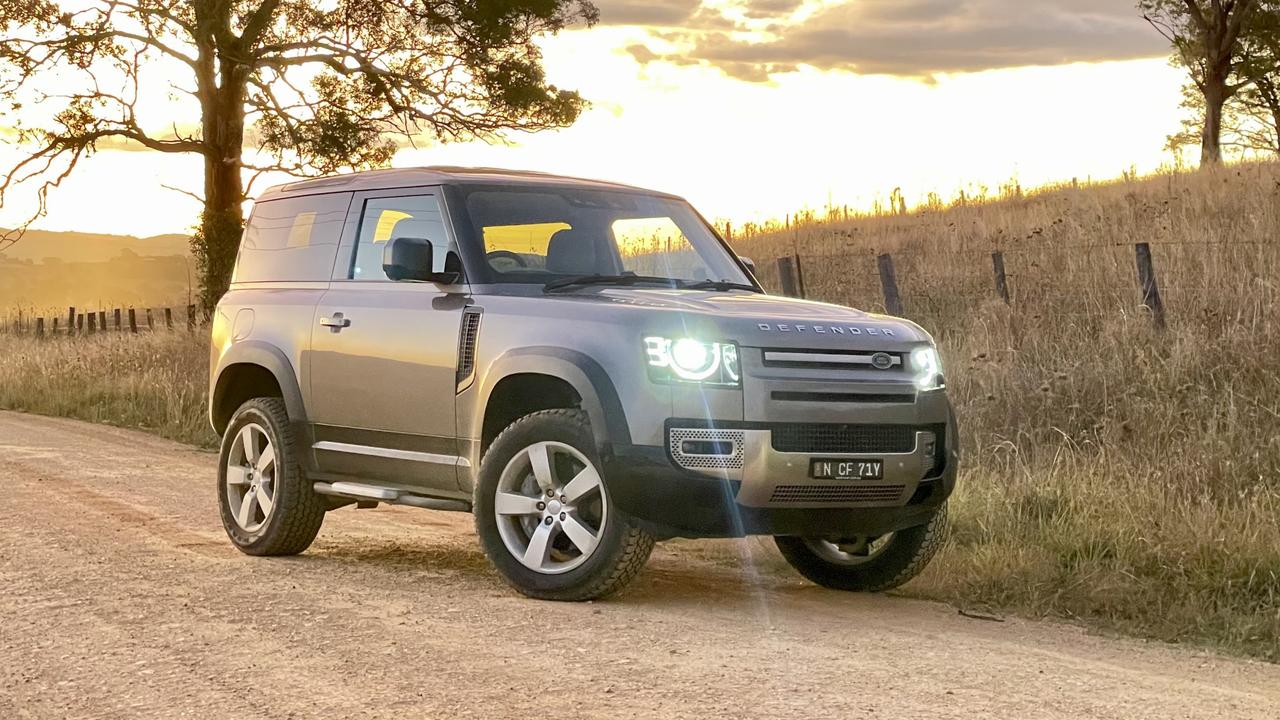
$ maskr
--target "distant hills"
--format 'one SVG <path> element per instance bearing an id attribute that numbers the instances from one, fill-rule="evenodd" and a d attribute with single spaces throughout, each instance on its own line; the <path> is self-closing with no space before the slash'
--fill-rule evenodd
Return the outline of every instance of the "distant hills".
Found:
<path id="1" fill-rule="evenodd" d="M 181 234 L 165 234 L 145 238 L 85 232 L 63 231 L 28 230 L 20 241 L 0 251 L 0 257 L 16 260 L 29 260 L 38 262 L 50 257 L 64 261 L 97 262 L 106 260 L 128 252 L 141 256 L 189 255 L 189 237 Z"/>
<path id="2" fill-rule="evenodd" d="M 143 307 L 184 306 L 196 290 L 195 267 L 190 257 L 188 236 L 169 234 L 143 238 L 95 233 L 30 230 L 19 241 L 0 252 L 0 317 L 19 311 L 40 315 L 72 305 L 84 309 L 109 309 L 117 307 Z"/>

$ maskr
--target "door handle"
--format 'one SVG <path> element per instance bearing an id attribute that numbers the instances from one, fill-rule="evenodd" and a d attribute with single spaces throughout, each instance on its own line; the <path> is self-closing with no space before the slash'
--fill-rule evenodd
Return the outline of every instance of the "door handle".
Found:
<path id="1" fill-rule="evenodd" d="M 351 323 L 350 319 L 344 317 L 343 313 L 339 312 L 335 312 L 331 317 L 322 317 L 319 323 L 323 326 L 329 327 L 333 333 L 338 333 L 344 328 L 349 327 Z"/>

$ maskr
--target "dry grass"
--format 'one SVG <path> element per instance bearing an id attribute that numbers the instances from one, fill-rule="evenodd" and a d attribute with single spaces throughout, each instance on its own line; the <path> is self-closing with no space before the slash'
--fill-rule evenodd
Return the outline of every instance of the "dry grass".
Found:
<path id="1" fill-rule="evenodd" d="M 1280 361 L 1280 165 L 1260 164 L 1203 174 L 1171 176 L 901 216 L 865 218 L 843 223 L 815 223 L 737 240 L 738 248 L 758 259 L 799 251 L 810 296 L 876 310 L 882 302 L 874 254 L 893 253 L 908 315 L 936 333 L 963 429 L 964 469 L 953 507 L 954 539 L 942 558 L 908 591 L 969 606 L 981 604 L 1028 614 L 1074 617 L 1148 637 L 1211 643 L 1280 661 Z M 1139 299 L 1132 242 L 1151 241 L 1169 317 L 1168 332 L 1155 332 Z M 993 248 L 1004 251 L 1015 298 L 1011 308 L 995 298 L 990 255 Z"/>
<path id="2" fill-rule="evenodd" d="M 0 334 L 0 408 L 77 418 L 84 420 L 146 430 L 175 440 L 212 448 L 217 441 L 207 421 L 206 404 L 209 353 L 206 339 L 194 340 L 190 333 L 161 331 L 153 334 L 103 333 L 90 337 L 37 340 Z"/>
<path id="3" fill-rule="evenodd" d="M 893 252 L 909 315 L 935 332 L 943 350 L 963 428 L 965 461 L 953 508 L 954 540 L 924 576 L 906 587 L 911 594 L 1032 615 L 1081 618 L 1095 625 L 1155 638 L 1211 644 L 1280 661 L 1280 432 L 1280 318 L 1280 165 L 1249 165 L 1218 173 L 1155 178 L 900 216 L 862 218 L 842 223 L 806 223 L 788 230 L 737 239 L 740 250 L 759 259 L 800 251 L 811 296 L 875 310 L 881 300 L 873 254 Z M 44 342 L 0 337 L 0 406 L 141 428 L 204 446 L 214 441 L 204 419 L 207 350 L 182 332 Z M 1169 331 L 1157 334 L 1139 304 L 1131 243 L 1151 240 L 1169 314 Z M 995 247 L 1005 251 L 1015 303 L 1009 308 L 993 297 L 989 252 Z"/>

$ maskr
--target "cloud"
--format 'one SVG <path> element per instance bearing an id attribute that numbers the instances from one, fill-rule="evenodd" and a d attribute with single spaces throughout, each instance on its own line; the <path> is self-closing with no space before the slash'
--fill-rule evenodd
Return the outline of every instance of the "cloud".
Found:
<path id="1" fill-rule="evenodd" d="M 600 24 L 617 25 L 641 25 L 670 27 L 683 25 L 701 8 L 701 0 L 658 0 L 654 2 L 645 2 L 638 0 L 606 0 L 592 3 L 600 10 Z"/>
<path id="2" fill-rule="evenodd" d="M 765 34 L 733 33 L 703 27 L 683 31 L 681 37 L 690 49 L 681 59 L 714 66 L 738 78 L 756 80 L 803 66 L 868 74 L 886 74 L 925 77 L 938 73 L 969 72 L 1009 67 L 1156 57 L 1169 52 L 1166 42 L 1148 26 L 1128 0 L 855 0 L 817 10 L 795 24 L 787 21 L 797 4 L 789 0 L 746 0 L 746 15 L 774 20 Z"/>

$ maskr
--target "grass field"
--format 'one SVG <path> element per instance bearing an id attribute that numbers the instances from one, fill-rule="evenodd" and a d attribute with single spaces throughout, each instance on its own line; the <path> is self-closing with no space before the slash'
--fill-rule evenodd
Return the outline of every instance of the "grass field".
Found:
<path id="1" fill-rule="evenodd" d="M 892 252 L 909 316 L 936 333 L 963 428 L 964 469 L 953 505 L 953 541 L 925 574 L 905 588 L 909 594 L 1027 615 L 1078 618 L 1092 625 L 1163 640 L 1195 642 L 1280 661 L 1280 361 L 1280 166 L 1262 164 L 1030 195 L 910 214 L 802 224 L 737 238 L 734 245 L 760 263 L 765 282 L 773 282 L 766 258 L 799 252 L 810 296 L 872 309 L 881 303 L 874 254 Z M 0 337 L 0 406 L 136 427 L 207 447 L 214 442 L 204 420 L 206 345 L 181 332 L 134 338 L 110 336 L 46 342 Z M 1132 242 L 1151 241 L 1170 319 L 1167 331 L 1155 331 L 1136 289 Z M 1005 252 L 1014 298 L 1009 306 L 992 291 L 990 251 Z"/>
<path id="2" fill-rule="evenodd" d="M 100 333 L 90 337 L 38 339 L 0 334 L 0 408 L 76 418 L 88 421 L 146 430 L 172 439 L 204 447 L 214 447 L 217 440 L 207 420 L 208 341 L 206 335 L 161 331 L 153 333 Z"/>
<path id="3" fill-rule="evenodd" d="M 939 210 L 830 223 L 811 222 L 739 239 L 735 246 L 758 260 L 799 252 L 809 296 L 871 309 L 883 302 L 873 255 L 887 251 L 894 257 L 907 315 L 936 333 L 963 430 L 964 469 L 953 509 L 954 529 L 951 546 L 909 591 L 962 604 L 984 603 L 1033 615 L 1070 616 L 1135 634 L 1168 640 L 1196 640 L 1280 661 L 1280 361 L 1280 165 L 1261 164 L 1077 189 L 1065 188 L 1024 197 Z M 1135 241 L 1150 241 L 1168 313 L 1168 331 L 1155 332 L 1136 285 Z M 1004 252 L 1014 297 L 1009 307 L 995 297 L 990 254 L 995 248 Z"/>

